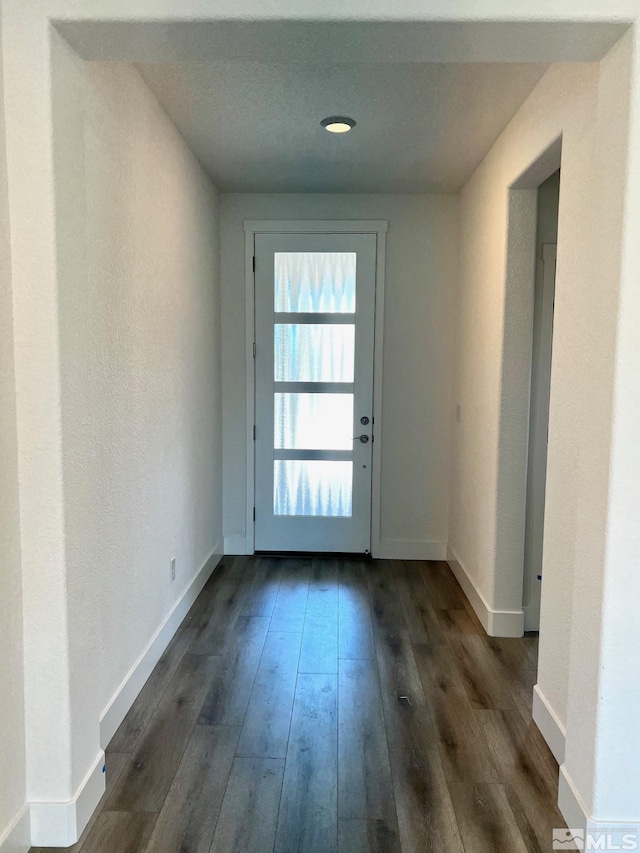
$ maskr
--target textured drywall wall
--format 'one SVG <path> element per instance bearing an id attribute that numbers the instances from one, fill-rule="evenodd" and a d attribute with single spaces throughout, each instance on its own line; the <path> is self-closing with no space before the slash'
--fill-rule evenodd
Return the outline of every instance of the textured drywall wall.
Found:
<path id="1" fill-rule="evenodd" d="M 629 638 L 612 652 L 618 662 L 609 672 L 619 688 L 603 694 L 600 637 L 609 625 L 613 638 L 619 621 L 607 601 L 607 532 L 618 520 L 608 506 L 609 474 L 616 351 L 625 189 L 627 178 L 628 100 L 633 33 L 629 33 L 600 66 L 554 66 L 548 71 L 460 195 L 461 258 L 457 313 L 455 398 L 462 405 L 462 421 L 455 431 L 451 495 L 450 542 L 468 573 L 493 607 L 518 607 L 521 594 L 523 499 L 501 504 L 499 491 L 500 465 L 505 456 L 524 458 L 526 431 L 522 429 L 521 403 L 528 384 L 527 346 L 507 355 L 504 344 L 515 328 L 525 332 L 533 311 L 529 289 L 514 294 L 509 277 L 509 251 L 514 249 L 507 216 L 514 196 L 546 177 L 528 169 L 562 134 L 562 162 L 548 455 L 538 687 L 567 731 L 566 771 L 590 815 L 597 806 L 597 791 L 609 781 L 609 798 L 602 798 L 599 817 L 637 819 L 637 789 L 617 800 L 611 793 L 620 779 L 620 738 L 601 721 L 619 707 L 625 656 L 633 653 Z M 628 578 L 637 535 L 629 527 L 624 533 L 627 562 L 618 574 Z M 616 715 L 625 718 L 627 739 L 633 743 L 633 697 Z M 611 750 L 598 767 L 596 758 L 608 736 L 616 740 L 618 754 Z M 515 467 L 511 469 L 511 494 L 524 496 Z M 611 587 L 611 595 L 624 596 L 624 583 Z M 624 636 L 632 636 L 627 620 Z"/>
<path id="2" fill-rule="evenodd" d="M 16 419 L 10 248 L 5 139 L 1 38 L 2 20 L 0 10 L 0 411 L 0 634 L 3 652 L 0 656 L 0 681 L 2 696 L 0 703 L 0 842 L 26 802 L 26 780 L 24 734 L 24 696 L 22 599 Z"/>
<path id="3" fill-rule="evenodd" d="M 537 0 L 523 0 L 515 9 L 509 0 L 489 0 L 480 7 L 474 0 L 434 0 L 427 8 L 421 0 L 398 0 L 391 9 L 385 0 L 352 0 L 347 4 L 338 0 L 275 0 L 266 7 L 261 0 L 219 0 L 212 11 L 210 5 L 199 0 L 100 0 L 99 9 L 87 7 L 83 0 L 47 0 L 47 5 L 59 18 L 83 21 L 107 20 L 164 21 L 199 21 L 219 18 L 223 20 L 309 20 L 418 21 L 521 22 L 532 23 L 554 21 L 586 22 L 635 20 L 639 10 L 638 0 L 612 0 L 607 10 L 599 0 L 585 0 L 577 6 L 574 0 Z M 497 54 L 504 46 L 494 44 L 493 49 Z M 565 46 L 565 51 L 576 49 L 573 45 Z"/>
<path id="4" fill-rule="evenodd" d="M 99 752 L 99 716 L 196 570 L 221 538 L 221 452 L 216 213 L 215 190 L 135 72 L 101 86 L 50 28 L 43 3 L 8 0 L 2 4 L 8 187 L 10 207 L 24 626 L 27 798 L 29 802 L 60 803 L 71 801 Z M 169 586 L 169 559 L 177 556 L 177 580 Z M 90 407 L 97 386 L 103 390 L 104 404 Z M 89 233 L 96 241 L 90 251 L 86 244 Z"/>
<path id="5" fill-rule="evenodd" d="M 214 550 L 222 548 L 221 412 L 217 201 L 214 187 L 132 66 L 81 63 L 62 41 L 54 44 L 54 120 L 60 276 L 59 291 L 63 455 L 73 764 L 72 786 L 76 789 L 97 753 L 99 717 L 173 605 Z M 170 560 L 176 557 L 176 581 L 170 582 Z"/>
<path id="6" fill-rule="evenodd" d="M 10 219 L 20 507 L 25 673 L 25 721 L 28 801 L 46 799 L 54 791 L 60 802 L 72 799 L 70 760 L 69 697 L 61 443 L 59 363 L 53 162 L 50 111 L 51 73 L 48 44 L 49 30 L 38 3 L 11 1 L 2 3 L 5 113 Z"/>
<path id="7" fill-rule="evenodd" d="M 308 195 L 222 194 L 221 231 L 223 310 L 223 353 L 225 536 L 236 540 L 245 536 L 246 433 L 245 418 L 245 319 L 244 220 L 388 219 L 384 342 L 381 498 L 381 539 L 387 546 L 418 551 L 430 542 L 447 543 L 448 491 L 450 438 L 453 305 L 457 257 L 457 198 L 449 195 Z"/>
<path id="8" fill-rule="evenodd" d="M 279 61 L 324 62 L 328 60 L 369 63 L 406 61 L 445 62 L 598 61 L 609 50 L 638 12 L 638 0 L 614 0 L 605 8 L 595 0 L 578 4 L 573 0 L 520 1 L 517 5 L 500 0 L 478 4 L 472 0 L 440 0 L 426 4 L 420 0 L 399 0 L 391 7 L 386 0 L 275 0 L 267 5 L 261 0 L 219 0 L 214 4 L 193 0 L 100 0 L 99 9 L 77 0 L 49 0 L 48 7 L 65 37 L 84 59 L 157 62 L 166 60 L 207 61 L 213 54 L 231 59 Z"/>
<path id="9" fill-rule="evenodd" d="M 598 85 L 597 117 L 594 127 L 592 220 L 583 245 L 591 267 L 581 285 L 581 299 L 571 322 L 582 327 L 581 349 L 572 366 L 571 380 L 580 397 L 581 409 L 572 426 L 578 479 L 574 493 L 575 566 L 573 590 L 571 652 L 567 722 L 566 775 L 583 798 L 589 813 L 600 820 L 640 822 L 640 688 L 638 680 L 638 637 L 640 629 L 640 530 L 638 523 L 640 476 L 640 404 L 639 393 L 640 337 L 638 333 L 640 258 L 638 236 L 640 225 L 640 146 L 639 33 L 629 32 L 601 63 Z M 564 238 L 563 200 L 564 173 L 562 177 L 559 246 Z M 561 506 L 553 505 L 549 524 L 561 522 Z M 547 645 L 544 656 L 551 657 L 555 651 Z"/>
<path id="10" fill-rule="evenodd" d="M 535 218 L 530 224 L 531 280 L 514 293 L 508 277 L 509 249 L 526 243 L 527 235 L 509 234 L 509 211 L 520 198 L 526 201 L 528 190 L 508 190 L 559 136 L 563 134 L 563 182 L 560 217 L 564 216 L 568 235 L 558 260 L 556 338 L 563 337 L 562 293 L 569 291 L 569 300 L 576 298 L 575 285 L 581 258 L 579 246 L 590 163 L 590 148 L 584 144 L 584 134 L 592 120 L 598 66 L 552 66 L 512 121 L 460 196 L 460 274 L 457 302 L 455 401 L 461 406 L 461 421 L 455 425 L 451 491 L 450 547 L 493 609 L 517 610 L 522 605 L 522 582 L 530 345 L 533 311 L 533 265 L 535 249 Z M 561 720 L 565 718 L 568 666 L 571 565 L 563 540 L 555 543 L 555 569 L 564 576 L 551 598 L 553 640 L 562 651 L 545 663 L 553 670 L 548 686 L 554 698 L 549 697 Z M 554 374 L 571 354 L 571 340 L 554 344 Z M 525 339 L 519 350 L 513 348 L 507 364 L 505 352 L 507 340 L 513 342 L 513 328 Z M 500 483 L 506 472 L 501 453 L 508 459 L 510 483 Z M 503 500 L 500 486 L 510 489 L 510 502 Z M 550 457 L 553 452 L 555 432 L 550 429 Z M 553 494 L 556 479 L 549 477 L 548 490 Z M 567 473 L 565 464 L 557 471 L 560 479 Z M 550 587 L 556 580 L 550 570 Z M 510 311 L 505 327 L 505 307 Z M 566 457 L 571 448 L 562 448 Z"/>

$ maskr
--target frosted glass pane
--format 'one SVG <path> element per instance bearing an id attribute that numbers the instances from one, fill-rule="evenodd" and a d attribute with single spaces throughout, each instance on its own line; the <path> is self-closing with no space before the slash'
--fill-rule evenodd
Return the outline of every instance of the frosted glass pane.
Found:
<path id="1" fill-rule="evenodd" d="M 274 460 L 274 516 L 348 517 L 352 516 L 352 461 L 291 460 Z"/>
<path id="2" fill-rule="evenodd" d="M 351 450 L 353 446 L 353 394 L 291 393 L 275 393 L 274 398 L 274 447 L 278 449 L 335 450 Z"/>
<path id="3" fill-rule="evenodd" d="M 355 331 L 355 326 L 350 324 L 274 324 L 274 380 L 279 381 L 341 382 L 354 382 Z"/>
<path id="4" fill-rule="evenodd" d="M 356 313 L 356 253 L 302 253 L 275 253 L 275 312 L 293 312 Z"/>

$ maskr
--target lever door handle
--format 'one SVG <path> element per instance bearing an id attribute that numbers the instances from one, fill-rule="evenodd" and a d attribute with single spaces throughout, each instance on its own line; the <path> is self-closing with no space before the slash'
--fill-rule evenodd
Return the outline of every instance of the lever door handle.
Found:
<path id="1" fill-rule="evenodd" d="M 364 444 L 368 443 L 370 439 L 368 435 L 364 434 L 360 434 L 362 435 L 355 436 L 353 440 L 358 440 L 362 443 Z"/>

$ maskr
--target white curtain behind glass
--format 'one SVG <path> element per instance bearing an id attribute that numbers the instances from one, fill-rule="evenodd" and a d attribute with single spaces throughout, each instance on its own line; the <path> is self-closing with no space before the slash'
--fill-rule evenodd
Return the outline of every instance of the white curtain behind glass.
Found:
<path id="1" fill-rule="evenodd" d="M 274 515 L 284 515 L 350 517 L 352 513 L 352 461 L 286 460 L 275 460 L 274 465 Z"/>
<path id="2" fill-rule="evenodd" d="M 356 253 L 275 253 L 275 312 L 291 312 L 354 313 L 356 309 Z"/>
<path id="3" fill-rule="evenodd" d="M 356 313 L 356 253 L 275 253 L 275 313 L 316 313 L 335 314 Z M 274 378 L 276 382 L 321 382 L 350 383 L 354 382 L 355 325 L 320 322 L 312 324 L 296 322 L 293 316 L 290 323 L 276 323 L 274 327 Z M 302 393 L 276 393 L 274 401 L 274 447 L 303 450 L 350 450 L 352 446 L 353 394 Z M 288 515 L 349 517 L 352 513 L 352 462 L 332 460 L 274 460 L 274 515 Z"/>

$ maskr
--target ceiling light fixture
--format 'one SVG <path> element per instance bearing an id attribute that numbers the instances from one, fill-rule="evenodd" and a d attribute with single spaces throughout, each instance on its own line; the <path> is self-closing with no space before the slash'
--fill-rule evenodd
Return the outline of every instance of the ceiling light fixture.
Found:
<path id="1" fill-rule="evenodd" d="M 327 117 L 321 121 L 321 126 L 325 128 L 328 132 L 339 134 L 346 133 L 356 126 L 356 121 L 348 117 L 339 116 Z"/>

